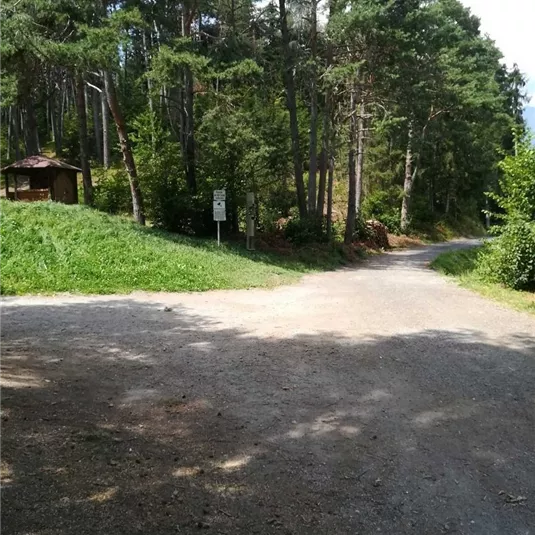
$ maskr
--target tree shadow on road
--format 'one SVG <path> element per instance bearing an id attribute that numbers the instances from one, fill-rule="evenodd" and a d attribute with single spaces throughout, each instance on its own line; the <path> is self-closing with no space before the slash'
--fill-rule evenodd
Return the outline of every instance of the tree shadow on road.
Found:
<path id="1" fill-rule="evenodd" d="M 492 534 L 527 533 L 535 523 L 534 393 L 535 375 L 535 338 L 527 332 L 498 344 L 475 332 L 424 331 L 400 336 L 354 340 L 327 333 L 278 338 L 228 328 L 179 307 L 167 312 L 160 306 L 119 299 L 113 301 L 3 307 L 2 364 L 2 428 L 3 524 L 6 533 L 59 534 L 195 533 L 205 529 L 211 533 L 243 534 L 258 533 L 471 533 Z M 113 328 L 120 315 L 120 331 Z"/>

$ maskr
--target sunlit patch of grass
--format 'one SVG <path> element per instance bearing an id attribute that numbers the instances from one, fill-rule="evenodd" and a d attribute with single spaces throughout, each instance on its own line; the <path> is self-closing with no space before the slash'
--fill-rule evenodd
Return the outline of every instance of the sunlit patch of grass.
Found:
<path id="1" fill-rule="evenodd" d="M 518 310 L 525 311 L 535 315 L 535 293 L 531 292 L 513 290 L 497 284 L 485 281 L 477 272 L 477 261 L 481 248 L 476 246 L 475 248 L 446 252 L 438 256 L 431 264 L 432 268 L 448 276 L 454 277 L 457 282 L 462 286 L 472 290 L 486 297 L 507 305 Z"/>
<path id="2" fill-rule="evenodd" d="M 127 218 L 112 216 L 81 206 L 69 206 L 51 202 L 33 203 L 20 203 L 1 201 L 2 223 L 1 229 L 2 247 L 1 267 L 2 271 L 2 291 L 4 295 L 41 293 L 48 294 L 64 292 L 88 294 L 105 294 L 128 293 L 136 290 L 155 291 L 198 291 L 216 289 L 270 287 L 295 281 L 303 274 L 324 269 L 331 269 L 341 264 L 340 255 L 305 253 L 282 257 L 274 253 L 249 251 L 235 244 L 224 244 L 219 248 L 214 240 L 198 239 L 138 226 Z"/>

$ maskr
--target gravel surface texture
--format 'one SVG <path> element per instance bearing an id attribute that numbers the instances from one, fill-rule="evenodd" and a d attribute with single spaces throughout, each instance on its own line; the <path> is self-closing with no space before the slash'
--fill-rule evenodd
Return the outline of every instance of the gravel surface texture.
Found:
<path id="1" fill-rule="evenodd" d="M 305 277 L 298 285 L 271 290 L 223 291 L 194 294 L 138 294 L 102 297 L 70 296 L 7 298 L 2 301 L 2 533 L 42 535 L 215 533 L 220 534 L 438 534 L 535 535 L 535 319 L 470 293 L 429 270 L 426 264 L 443 249 L 474 245 L 465 241 L 375 256 L 360 267 Z"/>

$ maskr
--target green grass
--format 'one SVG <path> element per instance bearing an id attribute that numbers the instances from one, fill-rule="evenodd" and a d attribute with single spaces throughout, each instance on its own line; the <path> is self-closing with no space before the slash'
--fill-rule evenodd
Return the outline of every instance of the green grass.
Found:
<path id="1" fill-rule="evenodd" d="M 452 221 L 442 220 L 427 226 L 423 226 L 419 228 L 415 229 L 415 234 L 426 243 L 430 243 L 443 242 L 462 237 L 469 238 L 479 238 L 487 236 L 486 230 L 481 222 L 472 218 L 466 216 L 460 218 L 456 221 Z"/>
<path id="2" fill-rule="evenodd" d="M 502 303 L 516 309 L 528 312 L 535 315 L 535 293 L 513 290 L 497 284 L 488 282 L 482 279 L 476 271 L 477 259 L 481 249 L 479 246 L 475 248 L 446 252 L 438 256 L 431 264 L 432 268 L 448 276 L 454 277 L 457 282 L 462 286 L 472 290 L 486 297 Z"/>
<path id="3" fill-rule="evenodd" d="M 214 240 L 195 239 L 139 226 L 128 219 L 109 215 L 81 206 L 68 206 L 57 203 L 20 203 L 1 201 L 2 216 L 1 235 L 1 255 L 2 295 L 69 292 L 92 294 L 128 293 L 135 290 L 158 291 L 199 291 L 213 289 L 267 287 L 294 282 L 304 273 L 334 268 L 344 263 L 343 255 L 335 250 L 323 251 L 303 250 L 287 257 L 261 252 L 249 252 L 235 244 L 218 247 Z"/>

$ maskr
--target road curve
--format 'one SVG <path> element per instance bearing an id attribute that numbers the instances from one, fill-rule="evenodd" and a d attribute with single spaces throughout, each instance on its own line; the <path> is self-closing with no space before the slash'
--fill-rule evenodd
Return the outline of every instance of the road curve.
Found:
<path id="1" fill-rule="evenodd" d="M 133 294 L 128 296 L 8 298 L 2 302 L 3 471 L 2 526 L 11 534 L 186 533 L 271 534 L 437 534 L 526 535 L 535 533 L 535 319 L 478 296 L 427 269 L 430 259 L 447 248 L 472 246 L 475 242 L 461 241 L 380 255 L 356 268 L 305 277 L 299 284 L 272 290 L 223 291 L 194 294 Z"/>

